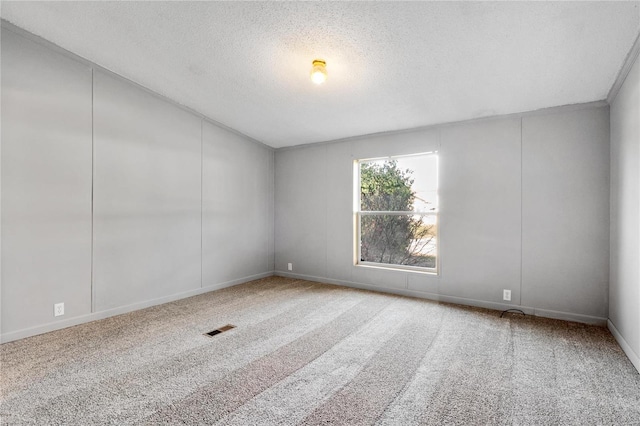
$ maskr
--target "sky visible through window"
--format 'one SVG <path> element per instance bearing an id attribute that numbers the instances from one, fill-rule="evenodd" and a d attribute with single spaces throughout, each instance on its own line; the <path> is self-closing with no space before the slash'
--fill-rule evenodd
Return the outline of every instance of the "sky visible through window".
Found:
<path id="1" fill-rule="evenodd" d="M 421 154 L 423 155 L 408 156 L 391 158 L 398 163 L 398 168 L 404 171 L 408 169 L 412 171 L 411 177 L 414 181 L 412 185 L 412 190 L 415 191 L 416 197 L 413 211 L 420 212 L 428 212 L 437 210 L 437 205 L 438 201 L 437 194 L 437 155 Z M 368 162 L 374 164 L 382 165 L 390 159 L 387 158 Z"/>

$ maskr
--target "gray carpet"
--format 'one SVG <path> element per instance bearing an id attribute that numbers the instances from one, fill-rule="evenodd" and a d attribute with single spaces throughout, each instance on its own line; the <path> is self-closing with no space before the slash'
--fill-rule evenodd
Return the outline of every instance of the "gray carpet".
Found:
<path id="1" fill-rule="evenodd" d="M 640 425 L 640 376 L 606 329 L 574 323 L 513 315 L 499 318 L 499 312 L 458 306 L 277 277 L 270 278 L 71 328 L 1 345 L 2 424 L 58 425 L 127 424 L 314 425 L 439 425 L 443 424 L 520 425 Z M 202 334 L 230 323 L 237 327 L 211 338 Z"/>

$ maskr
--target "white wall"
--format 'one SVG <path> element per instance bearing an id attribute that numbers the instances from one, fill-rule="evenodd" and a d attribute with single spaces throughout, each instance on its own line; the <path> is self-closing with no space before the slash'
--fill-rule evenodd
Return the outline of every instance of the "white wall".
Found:
<path id="1" fill-rule="evenodd" d="M 603 324 L 607 318 L 609 168 L 608 107 L 598 104 L 568 108 L 560 108 L 538 113 L 440 126 L 418 131 L 366 137 L 326 144 L 283 149 L 276 151 L 276 272 L 280 274 L 494 308 L 520 307 L 529 313 Z M 440 152 L 440 275 L 354 266 L 353 185 L 353 163 L 354 159 L 427 152 L 436 149 Z M 502 289 L 512 289 L 512 304 L 502 301 Z M 289 262 L 293 263 L 293 273 L 286 271 Z M 567 217 L 573 217 L 573 225 L 567 226 Z"/>
<path id="2" fill-rule="evenodd" d="M 609 308 L 610 328 L 635 366 L 640 372 L 640 66 L 637 57 L 621 88 L 611 105 L 611 268 L 609 298 Z"/>
<path id="3" fill-rule="evenodd" d="M 2 24 L 2 290 L 2 341 L 4 342 L 216 289 L 273 274 L 273 150 L 231 131 L 220 128 L 201 117 L 89 63 Z M 53 303 L 65 302 L 65 316 L 53 317 Z"/>

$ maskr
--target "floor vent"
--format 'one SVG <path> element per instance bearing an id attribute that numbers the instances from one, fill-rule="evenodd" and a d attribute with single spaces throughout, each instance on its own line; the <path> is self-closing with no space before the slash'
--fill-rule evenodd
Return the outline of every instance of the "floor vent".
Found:
<path id="1" fill-rule="evenodd" d="M 224 326 L 206 333 L 204 334 L 210 337 L 212 337 L 216 335 L 229 330 L 235 328 L 235 326 L 229 324 Z"/>

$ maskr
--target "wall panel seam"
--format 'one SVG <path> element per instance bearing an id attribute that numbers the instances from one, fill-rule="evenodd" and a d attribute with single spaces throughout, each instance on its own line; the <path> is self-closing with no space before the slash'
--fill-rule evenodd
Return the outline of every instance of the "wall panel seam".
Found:
<path id="1" fill-rule="evenodd" d="M 523 117 L 520 117 L 520 269 L 520 277 L 518 299 L 518 305 L 522 305 L 523 272 L 523 195 L 524 191 L 523 178 L 523 144 L 524 146 L 523 137 Z"/>
<path id="2" fill-rule="evenodd" d="M 90 247 L 90 277 L 91 313 L 95 312 L 95 302 L 94 279 L 94 191 L 95 169 L 95 159 L 94 136 L 94 91 L 95 81 L 93 68 L 91 68 L 91 200 L 90 198 L 91 220 Z"/>
<path id="3" fill-rule="evenodd" d="M 204 286 L 203 265 L 204 258 L 203 247 L 203 210 L 204 206 L 203 199 L 204 191 L 203 193 L 204 171 L 204 119 L 200 118 L 201 144 L 201 154 L 200 158 L 201 172 L 201 184 L 200 197 L 201 205 L 200 214 L 201 212 L 200 223 L 201 227 L 200 232 L 200 253 L 201 257 L 200 268 L 201 275 L 200 279 L 201 283 L 201 288 L 205 287 Z"/>

